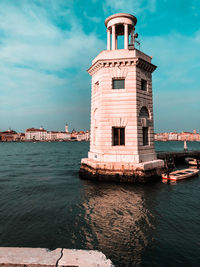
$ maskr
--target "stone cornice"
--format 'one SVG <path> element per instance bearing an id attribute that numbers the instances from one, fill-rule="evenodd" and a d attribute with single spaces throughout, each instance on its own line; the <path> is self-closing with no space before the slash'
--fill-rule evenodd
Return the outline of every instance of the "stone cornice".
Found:
<path id="1" fill-rule="evenodd" d="M 136 26 L 137 20 L 138 19 L 134 16 L 130 14 L 126 13 L 117 13 L 113 15 L 112 15 L 107 18 L 106 17 L 105 23 L 104 21 L 106 28 L 108 23 L 108 22 L 113 19 L 118 18 L 124 17 L 127 18 L 131 19 L 134 23 Z"/>
<path id="2" fill-rule="evenodd" d="M 142 69 L 151 73 L 158 67 L 154 65 L 153 64 L 146 61 L 140 58 L 139 57 L 136 65 L 138 65 L 136 66 Z"/>
<path id="3" fill-rule="evenodd" d="M 90 75 L 92 75 L 101 68 L 104 67 L 112 67 L 127 66 L 136 65 L 137 61 L 137 58 L 133 58 L 131 59 L 119 59 L 103 60 L 99 60 L 97 61 L 87 70 Z"/>
<path id="4" fill-rule="evenodd" d="M 91 76 L 96 73 L 99 69 L 103 67 L 107 68 L 109 67 L 132 66 L 136 66 L 147 71 L 152 73 L 157 67 L 154 65 L 140 58 L 128 58 L 124 59 L 116 59 L 102 60 L 97 60 L 87 71 Z"/>

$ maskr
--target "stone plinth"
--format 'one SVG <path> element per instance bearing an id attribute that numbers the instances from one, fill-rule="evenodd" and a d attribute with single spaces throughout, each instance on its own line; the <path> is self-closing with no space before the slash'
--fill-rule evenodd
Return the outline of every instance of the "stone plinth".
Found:
<path id="1" fill-rule="evenodd" d="M 80 172 L 79 173 L 81 178 L 85 179 L 103 181 L 123 182 L 126 183 L 144 183 L 160 179 L 162 172 L 163 172 L 164 164 L 163 160 L 157 160 L 151 161 L 135 164 L 131 163 L 115 162 L 99 162 L 88 158 L 84 158 L 81 162 Z"/>

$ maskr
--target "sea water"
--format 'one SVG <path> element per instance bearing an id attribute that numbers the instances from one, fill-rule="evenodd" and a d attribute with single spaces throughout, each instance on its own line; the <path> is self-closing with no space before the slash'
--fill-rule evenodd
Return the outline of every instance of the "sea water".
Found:
<path id="1" fill-rule="evenodd" d="M 96 182 L 80 180 L 78 174 L 81 158 L 86 157 L 89 149 L 89 142 L 53 142 L 51 143 L 0 143 L 0 246 L 41 247 L 52 249 L 57 248 L 92 249 L 101 251 L 112 260 L 116 267 L 147 266 L 200 266 L 200 177 L 195 177 L 172 185 L 159 182 L 142 185 L 132 185 Z M 157 151 L 183 150 L 183 142 L 157 142 L 155 146 Z M 200 142 L 188 142 L 188 148 L 192 150 L 200 150 Z"/>

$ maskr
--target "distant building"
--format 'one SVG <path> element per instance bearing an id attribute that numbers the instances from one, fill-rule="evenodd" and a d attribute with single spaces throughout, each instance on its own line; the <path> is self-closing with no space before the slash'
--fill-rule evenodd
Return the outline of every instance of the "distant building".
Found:
<path id="1" fill-rule="evenodd" d="M 57 139 L 60 140 L 70 140 L 71 138 L 71 134 L 68 132 L 57 132 Z"/>
<path id="2" fill-rule="evenodd" d="M 10 129 L 6 131 L 1 131 L 0 134 L 0 141 L 4 142 L 11 141 L 68 141 L 72 140 L 81 141 L 88 141 L 90 136 L 90 135 L 89 131 L 78 131 L 80 132 L 73 130 L 71 134 L 68 129 L 68 124 L 66 124 L 65 127 L 65 131 L 48 131 L 43 128 L 44 127 L 36 128 L 30 128 L 26 129 L 25 133 L 18 133 L 13 130 Z"/>
<path id="3" fill-rule="evenodd" d="M 85 131 L 81 131 L 77 133 L 77 141 L 88 141 L 89 139 L 89 131 L 83 132 Z"/>
<path id="4" fill-rule="evenodd" d="M 168 141 L 168 133 L 156 133 L 158 134 L 154 134 L 154 137 L 155 141 Z"/>
<path id="5" fill-rule="evenodd" d="M 60 132 L 54 131 L 50 131 L 48 132 L 47 133 L 47 141 L 66 141 L 71 139 L 71 134 L 68 132 Z"/>
<path id="6" fill-rule="evenodd" d="M 19 136 L 17 132 L 13 130 L 9 129 L 6 131 L 4 131 L 0 133 L 0 141 L 5 142 L 15 141 L 19 141 Z"/>
<path id="7" fill-rule="evenodd" d="M 90 139 L 90 131 L 87 130 L 85 133 L 86 142 L 87 141 L 91 140 Z"/>
<path id="8" fill-rule="evenodd" d="M 79 132 L 74 130 L 74 128 L 71 134 L 71 138 L 72 140 L 83 141 L 89 141 L 90 139 L 90 133 L 87 129 L 87 131 L 79 131 Z"/>
<path id="9" fill-rule="evenodd" d="M 177 133 L 171 132 L 173 133 L 169 133 L 168 136 L 168 140 L 171 141 L 177 141 L 178 140 L 178 136 Z"/>
<path id="10" fill-rule="evenodd" d="M 154 137 L 155 141 L 187 141 L 200 141 L 200 134 L 195 130 L 192 132 L 183 132 L 179 133 L 175 132 L 167 133 L 158 133 L 154 134 Z"/>
<path id="11" fill-rule="evenodd" d="M 23 141 L 21 142 L 25 141 L 25 133 L 21 133 L 19 134 L 20 136 L 20 141 Z"/>
<path id="12" fill-rule="evenodd" d="M 71 140 L 77 140 L 77 137 L 78 133 L 74 128 L 71 133 Z"/>
<path id="13" fill-rule="evenodd" d="M 26 129 L 25 134 L 25 140 L 28 141 L 45 141 L 47 138 L 47 131 L 42 127 L 38 129 L 34 128 L 30 128 Z"/>

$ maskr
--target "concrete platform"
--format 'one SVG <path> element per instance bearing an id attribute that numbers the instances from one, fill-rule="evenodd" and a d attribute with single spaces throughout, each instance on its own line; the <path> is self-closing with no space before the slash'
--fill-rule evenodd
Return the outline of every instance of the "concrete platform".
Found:
<path id="1" fill-rule="evenodd" d="M 85 179 L 103 181 L 123 182 L 126 183 L 144 183 L 160 179 L 164 166 L 164 160 L 157 160 L 140 163 L 136 164 L 132 163 L 112 162 L 100 162 L 92 159 L 86 158 L 81 160 L 81 165 L 79 173 L 81 179 Z"/>
<path id="2" fill-rule="evenodd" d="M 58 248 L 52 251 L 48 250 L 44 248 L 30 248 L 8 247 L 0 247 L 0 266 L 5 267 L 56 267 L 60 266 L 65 267 L 112 267 L 114 266 L 110 260 L 106 258 L 106 256 L 102 252 L 90 250 L 84 250 L 66 249 Z"/>
<path id="3" fill-rule="evenodd" d="M 161 152 L 157 152 L 157 158 L 160 159 L 164 160 L 169 158 L 173 158 L 176 163 L 183 163 L 181 162 L 185 163 L 185 158 L 188 157 L 193 157 L 197 159 L 200 159 L 200 150 L 196 151 L 168 151 L 170 152 L 165 151 Z"/>

